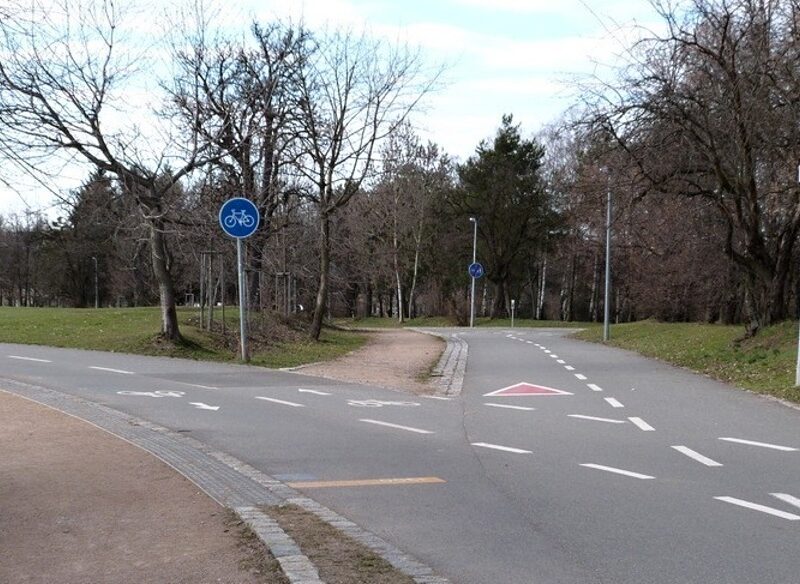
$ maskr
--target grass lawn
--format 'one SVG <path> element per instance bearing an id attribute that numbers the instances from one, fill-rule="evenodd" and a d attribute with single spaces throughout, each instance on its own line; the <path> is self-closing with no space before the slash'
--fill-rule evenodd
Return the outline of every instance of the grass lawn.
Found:
<path id="1" fill-rule="evenodd" d="M 198 309 L 180 309 L 178 314 L 185 343 L 176 347 L 157 342 L 157 334 L 160 329 L 160 311 L 158 307 L 110 309 L 22 308 L 0 307 L 0 342 L 44 345 L 60 347 L 87 349 L 221 361 L 238 361 L 238 353 L 235 344 L 224 340 L 220 334 L 202 330 L 192 324 L 198 318 Z M 306 340 L 279 341 L 253 351 L 251 363 L 267 367 L 288 367 L 335 358 L 363 345 L 367 337 L 352 332 L 324 329 L 319 343 Z M 238 313 L 230 308 L 225 319 L 231 330 L 238 330 Z"/>
<path id="2" fill-rule="evenodd" d="M 754 338 L 737 343 L 744 333 L 744 327 L 687 323 L 661 323 L 653 321 L 640 322 L 612 325 L 610 344 L 710 375 L 715 378 L 756 392 L 768 394 L 800 403 L 800 390 L 794 386 L 795 368 L 797 353 L 797 326 L 795 322 L 789 321 L 764 329 Z M 593 327 L 577 333 L 576 338 L 598 342 L 602 340 L 602 327 Z"/>

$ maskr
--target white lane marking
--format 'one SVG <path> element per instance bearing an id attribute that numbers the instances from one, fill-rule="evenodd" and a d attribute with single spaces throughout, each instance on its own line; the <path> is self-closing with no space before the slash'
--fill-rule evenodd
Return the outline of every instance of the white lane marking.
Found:
<path id="1" fill-rule="evenodd" d="M 602 392 L 603 390 L 601 387 L 595 384 L 587 384 L 587 388 L 588 387 L 592 390 L 598 392 Z"/>
<path id="2" fill-rule="evenodd" d="M 526 340 L 527 344 L 531 344 L 532 346 L 533 342 L 533 341 L 528 340 L 527 342 Z"/>
<path id="3" fill-rule="evenodd" d="M 450 401 L 453 399 L 449 397 L 439 396 L 435 396 L 429 395 L 427 396 L 422 396 L 423 398 L 444 401 Z"/>
<path id="4" fill-rule="evenodd" d="M 753 510 L 759 511 L 768 514 L 788 520 L 800 520 L 800 516 L 763 505 L 750 502 L 732 497 L 725 496 L 723 497 L 714 497 L 714 499 Z"/>
<path id="5" fill-rule="evenodd" d="M 654 479 L 655 477 L 634 472 L 607 466 L 587 463 L 579 465 L 583 467 L 606 471 L 612 473 L 639 479 L 646 480 L 650 479 Z"/>
<path id="6" fill-rule="evenodd" d="M 579 373 L 575 374 L 574 374 L 577 379 L 581 380 L 585 380 L 588 378 L 584 375 Z"/>
<path id="7" fill-rule="evenodd" d="M 720 437 L 719 440 L 736 443 L 755 446 L 777 450 L 781 451 L 790 452 L 797 451 L 797 448 L 790 447 L 760 442 L 728 437 Z"/>
<path id="8" fill-rule="evenodd" d="M 359 421 L 363 422 L 387 427 L 391 428 L 398 429 L 421 434 L 433 434 L 434 432 L 417 428 L 410 427 L 369 419 L 360 419 Z"/>
<path id="9" fill-rule="evenodd" d="M 784 502 L 794 506 L 800 508 L 800 498 L 798 498 L 788 494 L 778 493 L 771 493 L 771 495 L 779 499 Z"/>
<path id="10" fill-rule="evenodd" d="M 553 354 L 549 354 L 550 358 L 558 359 L 559 358 L 558 355 Z"/>
<path id="11" fill-rule="evenodd" d="M 614 398 L 608 397 L 603 399 L 614 408 L 624 408 L 624 405 L 616 399 Z"/>
<path id="12" fill-rule="evenodd" d="M 265 397 L 260 396 L 256 396 L 255 399 L 257 399 L 274 403 L 294 407 L 305 407 L 304 405 L 288 401 Z"/>
<path id="13" fill-rule="evenodd" d="M 680 445 L 670 446 L 675 450 L 709 467 L 722 467 L 722 464 L 707 457 L 685 446 Z"/>
<path id="14" fill-rule="evenodd" d="M 513 334 L 507 334 L 506 337 L 509 338 L 514 338 Z"/>
<path id="15" fill-rule="evenodd" d="M 519 454 L 531 454 L 531 451 L 510 447 L 480 442 L 470 443 L 474 446 L 506 452 L 514 453 Z"/>
<path id="16" fill-rule="evenodd" d="M 642 419 L 638 417 L 629 417 L 628 419 L 635 425 L 639 428 L 644 431 L 655 431 L 655 429 Z"/>
<path id="17" fill-rule="evenodd" d="M 308 393 L 321 396 L 329 396 L 332 394 L 330 393 L 324 392 L 316 390 L 306 389 L 300 388 L 299 387 L 298 392 L 303 393 Z"/>
<path id="18" fill-rule="evenodd" d="M 544 353 L 546 354 L 550 354 L 551 352 L 550 350 L 544 349 Z"/>
<path id="19" fill-rule="evenodd" d="M 519 410 L 526 411 L 532 411 L 536 408 L 522 406 L 508 405 L 504 404 L 488 403 L 484 403 L 485 406 L 500 408 Z"/>
<path id="20" fill-rule="evenodd" d="M 187 386 L 194 387 L 211 390 L 216 390 L 220 389 L 219 387 L 202 385 L 201 384 L 197 384 L 186 382 L 171 380 L 169 380 L 170 382 Z"/>
<path id="21" fill-rule="evenodd" d="M 565 360 L 561 359 L 558 359 L 557 362 L 558 363 L 563 365 L 564 363 L 565 365 Z"/>
<path id="22" fill-rule="evenodd" d="M 8 355 L 7 357 L 11 359 L 21 360 L 35 362 L 48 363 L 52 363 L 52 361 L 44 359 L 35 358 L 22 356 L 12 355 Z"/>
<path id="23" fill-rule="evenodd" d="M 89 366 L 89 368 L 94 370 L 110 372 L 129 375 L 134 375 L 134 372 L 129 371 L 110 368 L 94 366 Z"/>
<path id="24" fill-rule="evenodd" d="M 565 365 L 565 369 L 569 371 L 574 371 L 575 368 L 571 366 L 567 365 Z"/>
<path id="25" fill-rule="evenodd" d="M 183 397 L 186 393 L 179 391 L 155 391 L 151 392 L 133 391 L 123 390 L 116 393 L 120 395 L 133 396 L 144 396 L 158 398 L 167 397 L 178 398 Z"/>
<path id="26" fill-rule="evenodd" d="M 622 424 L 627 423 L 623 420 L 610 419 L 606 418 L 590 416 L 577 414 L 571 414 L 567 417 L 596 421 L 600 421 L 609 423 Z"/>
<path id="27" fill-rule="evenodd" d="M 200 402 L 190 402 L 190 406 L 191 405 L 195 406 L 198 409 L 205 410 L 216 411 L 220 409 L 220 406 L 211 406 L 207 404 Z"/>

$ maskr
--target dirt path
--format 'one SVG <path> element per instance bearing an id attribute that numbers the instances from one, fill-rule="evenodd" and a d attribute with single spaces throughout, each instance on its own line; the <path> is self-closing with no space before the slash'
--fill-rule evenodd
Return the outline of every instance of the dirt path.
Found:
<path id="1" fill-rule="evenodd" d="M 91 425 L 22 398 L 0 391 L 0 551 L 0 581 L 7 584 L 116 582 L 125 584 L 146 582 L 193 583 L 273 583 L 286 582 L 280 574 L 265 564 L 265 550 L 258 542 L 243 536 L 241 527 L 231 515 L 175 471 L 151 455 Z"/>
<path id="2" fill-rule="evenodd" d="M 427 334 L 404 330 L 369 331 L 370 340 L 365 346 L 332 362 L 314 364 L 298 368 L 298 372 L 349 382 L 373 385 L 409 391 L 415 394 L 429 394 L 435 391 L 431 384 L 423 380 L 438 361 L 445 345 L 443 340 Z"/>

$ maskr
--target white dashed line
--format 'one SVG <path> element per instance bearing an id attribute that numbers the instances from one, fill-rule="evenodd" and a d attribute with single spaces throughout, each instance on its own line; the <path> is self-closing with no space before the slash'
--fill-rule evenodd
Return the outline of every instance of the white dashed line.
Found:
<path id="1" fill-rule="evenodd" d="M 588 378 L 584 375 L 579 373 L 575 373 L 577 374 L 574 374 L 577 379 L 581 380 L 585 380 Z"/>
<path id="2" fill-rule="evenodd" d="M 529 340 L 525 342 L 528 344 L 531 344 L 532 346 L 533 343 L 534 342 Z"/>
<path id="3" fill-rule="evenodd" d="M 567 416 L 569 417 L 587 420 L 598 421 L 617 424 L 624 424 L 627 423 L 623 420 L 610 419 L 606 418 L 575 414 L 571 414 Z"/>
<path id="4" fill-rule="evenodd" d="M 558 363 L 563 365 L 564 363 L 565 365 L 565 361 L 562 359 L 558 359 L 557 362 Z"/>
<path id="5" fill-rule="evenodd" d="M 603 390 L 601 387 L 595 384 L 587 384 L 587 388 L 588 387 L 592 390 L 598 392 L 602 392 Z"/>
<path id="6" fill-rule="evenodd" d="M 708 467 L 722 467 L 723 465 L 685 446 L 678 445 L 670 447 L 681 453 Z"/>
<path id="7" fill-rule="evenodd" d="M 714 497 L 714 499 L 753 510 L 759 511 L 774 516 L 789 520 L 800 520 L 800 516 L 782 511 L 774 508 L 731 497 L 726 496 L 724 497 Z"/>
<path id="8" fill-rule="evenodd" d="M 549 354 L 550 358 L 558 359 L 558 355 L 553 354 Z"/>
<path id="9" fill-rule="evenodd" d="M 788 494 L 778 493 L 771 493 L 771 495 L 779 499 L 784 502 L 794 506 L 800 509 L 800 498 L 798 498 Z"/>
<path id="10" fill-rule="evenodd" d="M 302 404 L 271 398 L 259 396 L 256 396 L 255 399 L 257 399 L 291 407 L 306 407 Z"/>
<path id="11" fill-rule="evenodd" d="M 569 371 L 574 371 L 575 368 L 571 366 L 567 365 L 565 365 L 565 369 Z"/>
<path id="12" fill-rule="evenodd" d="M 332 394 L 331 393 L 315 390 L 300 388 L 298 388 L 298 392 L 303 393 L 309 393 L 314 395 L 325 396 L 329 396 Z"/>
<path id="13" fill-rule="evenodd" d="M 793 452 L 799 450 L 796 448 L 760 442 L 728 437 L 720 437 L 719 440 L 736 443 L 772 449 L 782 451 L 789 452 Z"/>
<path id="14" fill-rule="evenodd" d="M 639 417 L 629 417 L 628 419 L 635 425 L 639 428 L 644 431 L 655 431 L 655 429 Z"/>
<path id="15" fill-rule="evenodd" d="M 376 425 L 397 429 L 399 429 L 415 433 L 424 434 L 433 434 L 434 432 L 426 430 L 405 426 L 369 419 L 360 419 L 359 421 Z"/>
<path id="16" fill-rule="evenodd" d="M 544 353 L 547 354 L 553 353 L 552 352 L 552 351 L 545 349 L 544 348 Z"/>
<path id="17" fill-rule="evenodd" d="M 624 405 L 616 399 L 614 398 L 608 397 L 603 399 L 614 408 L 624 408 Z"/>
<path id="18" fill-rule="evenodd" d="M 21 360 L 34 362 L 47 363 L 52 363 L 52 361 L 44 359 L 35 358 L 22 356 L 10 355 L 6 356 L 11 359 Z"/>
<path id="19" fill-rule="evenodd" d="M 208 386 L 204 385 L 178 381 L 174 380 L 169 380 L 170 382 L 187 386 L 200 388 L 202 389 L 217 390 L 221 388 L 213 386 Z"/>
<path id="20" fill-rule="evenodd" d="M 431 395 L 427 396 L 421 396 L 427 399 L 430 399 L 444 401 L 450 401 L 453 399 L 449 397 L 439 396 L 434 396 Z"/>
<path id="21" fill-rule="evenodd" d="M 520 454 L 531 454 L 531 451 L 510 447 L 486 443 L 478 442 L 476 443 L 470 443 L 474 446 L 486 448 L 500 451 L 513 453 Z"/>
<path id="22" fill-rule="evenodd" d="M 90 369 L 101 371 L 110 372 L 129 375 L 133 375 L 134 372 L 129 371 L 110 368 L 94 366 L 89 366 Z"/>
<path id="23" fill-rule="evenodd" d="M 488 403 L 484 403 L 485 406 L 500 408 L 527 411 L 532 411 L 536 408 L 529 407 L 509 405 L 504 404 Z"/>
<path id="24" fill-rule="evenodd" d="M 594 464 L 590 464 L 581 464 L 583 467 L 606 471 L 607 472 L 644 480 L 654 479 L 655 477 L 638 473 L 617 468 Z"/>

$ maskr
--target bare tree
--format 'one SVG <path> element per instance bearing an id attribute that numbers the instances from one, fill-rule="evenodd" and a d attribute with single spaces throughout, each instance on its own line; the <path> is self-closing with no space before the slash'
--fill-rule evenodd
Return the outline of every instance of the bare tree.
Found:
<path id="1" fill-rule="evenodd" d="M 131 114 L 114 109 L 121 103 L 125 86 L 135 71 L 134 60 L 118 47 L 122 19 L 115 3 L 108 1 L 86 3 L 72 0 L 63 0 L 62 4 L 43 7 L 35 3 L 13 2 L 9 18 L 0 19 L 0 93 L 0 142 L 4 154 L 13 153 L 13 161 L 28 169 L 42 161 L 71 156 L 118 179 L 126 196 L 131 198 L 148 229 L 152 267 L 158 283 L 162 315 L 162 336 L 173 342 L 180 339 L 167 238 L 169 194 L 179 182 L 193 171 L 215 159 L 219 154 L 199 131 L 204 122 L 199 111 L 189 135 L 179 142 L 167 136 L 159 148 L 152 137 L 142 137 L 134 120 L 122 119 Z M 180 80 L 198 93 L 204 90 L 196 75 Z"/>
<path id="2" fill-rule="evenodd" d="M 401 46 L 393 46 L 347 32 L 334 32 L 316 38 L 305 62 L 298 72 L 299 119 L 300 173 L 312 186 L 309 198 L 314 204 L 318 215 L 320 265 L 319 280 L 310 332 L 312 339 L 319 339 L 328 296 L 331 253 L 331 222 L 338 210 L 344 207 L 371 177 L 377 145 L 401 123 L 435 83 L 438 74 L 425 76 L 420 55 Z"/>
<path id="3" fill-rule="evenodd" d="M 787 293 L 794 247 L 800 230 L 800 188 L 796 180 L 797 162 L 800 158 L 800 92 L 798 22 L 799 7 L 796 1 L 768 0 L 691 0 L 681 3 L 653 2 L 668 29 L 665 35 L 640 41 L 631 51 L 632 65 L 612 91 L 602 91 L 594 105 L 593 123 L 603 131 L 612 134 L 638 173 L 642 193 L 671 193 L 703 198 L 713 204 L 725 226 L 724 249 L 746 277 L 749 334 L 788 315 Z"/>

